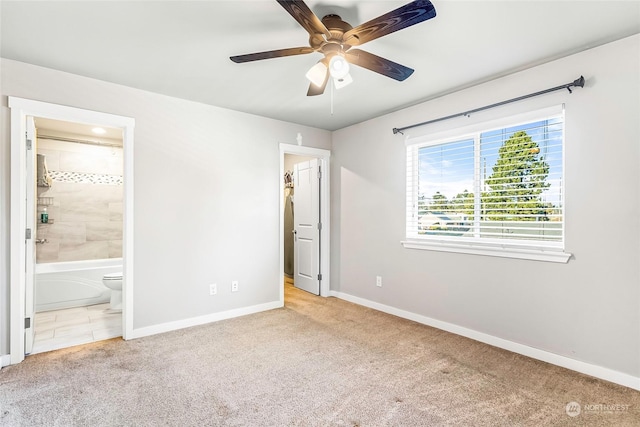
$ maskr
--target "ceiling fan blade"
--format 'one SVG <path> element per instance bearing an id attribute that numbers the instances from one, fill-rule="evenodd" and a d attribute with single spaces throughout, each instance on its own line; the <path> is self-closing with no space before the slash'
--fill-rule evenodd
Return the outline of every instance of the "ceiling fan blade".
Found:
<path id="1" fill-rule="evenodd" d="M 349 45 L 356 46 L 389 34 L 432 18 L 436 16 L 435 8 L 431 2 L 427 0 L 417 0 L 372 20 L 358 26 L 346 32 L 343 37 L 343 41 Z"/>
<path id="2" fill-rule="evenodd" d="M 330 32 L 322 22 L 309 8 L 302 0 L 277 0 L 280 5 L 312 36 L 318 34 L 323 34 L 327 36 L 327 38 L 331 37 Z"/>
<path id="3" fill-rule="evenodd" d="M 328 68 L 327 67 L 323 82 L 320 86 L 310 83 L 308 91 L 306 96 L 315 96 L 323 94 L 326 88 L 330 75 Z M 326 67 L 328 62 L 325 58 L 318 62 L 324 63 Z"/>
<path id="4" fill-rule="evenodd" d="M 407 67 L 389 60 L 367 52 L 359 49 L 351 49 L 345 53 L 346 59 L 353 64 L 370 70 L 399 81 L 402 81 L 409 77 L 414 71 L 413 69 Z"/>
<path id="5" fill-rule="evenodd" d="M 269 51 L 255 53 L 235 56 L 231 56 L 230 58 L 233 62 L 237 63 L 241 63 L 254 61 L 289 56 L 305 54 L 311 53 L 315 51 L 315 49 L 308 47 L 298 47 L 296 48 L 291 48 Z"/>

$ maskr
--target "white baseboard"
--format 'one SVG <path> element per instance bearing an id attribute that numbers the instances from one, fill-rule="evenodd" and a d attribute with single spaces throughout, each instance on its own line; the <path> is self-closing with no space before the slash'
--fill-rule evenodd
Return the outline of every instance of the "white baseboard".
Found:
<path id="1" fill-rule="evenodd" d="M 640 378 L 614 370 L 580 361 L 539 349 L 500 338 L 453 324 L 403 310 L 337 291 L 331 291 L 330 295 L 350 302 L 433 327 L 497 347 L 552 364 L 631 388 L 640 391 Z"/>
<path id="2" fill-rule="evenodd" d="M 127 339 L 133 339 L 181 329 L 210 323 L 233 318 L 265 311 L 283 307 L 283 303 L 278 301 L 273 302 L 235 309 L 187 319 L 134 329 L 131 336 L 127 336 Z"/>
<path id="3" fill-rule="evenodd" d="M 11 357 L 8 353 L 7 355 L 4 355 L 0 356 L 0 368 L 3 367 L 7 366 L 11 364 Z"/>

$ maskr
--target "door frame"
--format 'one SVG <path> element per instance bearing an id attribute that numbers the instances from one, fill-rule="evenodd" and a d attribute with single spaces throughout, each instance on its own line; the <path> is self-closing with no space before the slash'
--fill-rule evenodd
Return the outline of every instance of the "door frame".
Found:
<path id="1" fill-rule="evenodd" d="M 25 337 L 24 321 L 25 314 L 26 271 L 25 270 L 26 256 L 25 230 L 30 226 L 35 230 L 35 224 L 27 225 L 26 220 L 27 203 L 26 198 L 26 117 L 30 116 L 123 129 L 123 135 L 123 255 L 123 339 L 133 338 L 133 187 L 133 148 L 135 120 L 133 118 L 38 101 L 9 96 L 8 105 L 11 111 L 11 179 L 10 202 L 11 206 L 10 259 L 10 303 L 9 307 L 10 329 L 10 365 L 24 361 Z"/>
<path id="2" fill-rule="evenodd" d="M 321 244 L 320 249 L 320 271 L 322 275 L 322 279 L 320 282 L 320 296 L 325 297 L 330 296 L 330 187 L 330 160 L 331 154 L 330 150 L 309 147 L 291 144 L 279 143 L 280 157 L 279 178 L 279 210 L 280 214 L 279 221 L 279 228 L 280 232 L 279 241 L 279 278 L 280 304 L 284 306 L 284 196 L 285 186 L 283 177 L 285 172 L 284 169 L 284 160 L 286 154 L 305 156 L 318 158 L 322 173 L 320 181 L 320 219 L 322 226 L 320 233 Z"/>

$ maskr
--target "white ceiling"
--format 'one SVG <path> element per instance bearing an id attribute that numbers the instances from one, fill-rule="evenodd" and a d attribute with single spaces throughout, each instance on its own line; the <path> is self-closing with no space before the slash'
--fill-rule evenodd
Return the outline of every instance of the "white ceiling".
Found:
<path id="1" fill-rule="evenodd" d="M 45 137 L 50 136 L 64 139 L 67 138 L 71 141 L 78 140 L 90 142 L 97 144 L 102 144 L 122 146 L 122 129 L 99 126 L 103 133 L 97 134 L 94 132 L 95 126 L 91 125 L 37 117 L 35 123 L 38 137 Z"/>
<path id="2" fill-rule="evenodd" d="M 404 82 L 399 82 L 361 68 L 352 67 L 353 84 L 333 93 L 333 116 L 329 87 L 323 96 L 306 97 L 308 82 L 303 75 L 322 57 L 318 53 L 239 64 L 230 61 L 229 56 L 283 48 L 308 46 L 308 34 L 275 0 L 193 1 L 68 1 L 5 1 L 1 1 L 1 57 L 12 59 L 190 100 L 325 129 L 334 130 L 520 70 L 640 32 L 640 0 L 605 1 L 483 1 L 432 0 L 437 12 L 435 18 L 365 44 L 362 49 L 415 69 L 415 73 Z M 320 17 L 334 10 L 354 26 L 404 5 L 409 1 L 352 1 L 327 0 L 306 2 Z M 580 76 L 571 74 L 557 77 L 559 86 Z M 588 78 L 590 70 L 580 70 Z"/>

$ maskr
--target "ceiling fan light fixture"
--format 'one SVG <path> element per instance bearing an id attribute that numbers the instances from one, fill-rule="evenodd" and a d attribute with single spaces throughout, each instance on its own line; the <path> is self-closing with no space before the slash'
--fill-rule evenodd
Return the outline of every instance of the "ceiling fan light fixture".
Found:
<path id="1" fill-rule="evenodd" d="M 335 55 L 330 59 L 329 66 L 329 71 L 331 75 L 334 79 L 342 79 L 346 77 L 349 73 L 349 64 L 345 58 L 341 55 Z"/>
<path id="2" fill-rule="evenodd" d="M 311 83 L 320 88 L 323 84 L 327 73 L 327 68 L 322 62 L 318 62 L 307 72 L 305 76 Z"/>
<path id="3" fill-rule="evenodd" d="M 353 80 L 350 74 L 347 74 L 346 76 L 340 79 L 336 78 L 333 79 L 334 83 L 336 89 L 340 89 L 348 85 L 353 82 Z"/>

